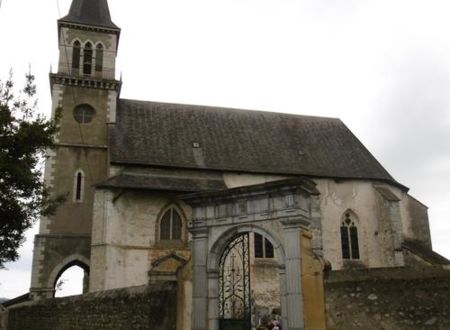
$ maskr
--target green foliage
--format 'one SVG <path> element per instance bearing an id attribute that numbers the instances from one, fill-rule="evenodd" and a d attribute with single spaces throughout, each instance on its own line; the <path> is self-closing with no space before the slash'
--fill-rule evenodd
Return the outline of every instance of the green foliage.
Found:
<path id="1" fill-rule="evenodd" d="M 0 269 L 6 262 L 15 261 L 18 257 L 17 251 L 24 240 L 24 233 L 36 220 L 41 215 L 49 215 L 54 211 L 58 204 L 62 202 L 62 197 L 52 199 L 43 181 L 40 165 L 44 159 L 46 150 L 54 146 L 54 137 L 58 129 L 57 122 L 59 117 L 60 109 L 55 120 L 50 121 L 45 119 L 42 115 L 36 114 L 37 103 L 35 99 L 36 89 L 34 82 L 34 76 L 30 73 L 26 75 L 26 83 L 22 91 L 16 95 L 12 76 L 11 72 L 6 82 L 0 81 Z"/>

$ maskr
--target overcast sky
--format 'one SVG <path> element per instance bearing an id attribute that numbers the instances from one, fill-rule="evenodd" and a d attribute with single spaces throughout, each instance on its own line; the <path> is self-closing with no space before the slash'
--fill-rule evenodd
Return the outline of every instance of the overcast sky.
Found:
<path id="1" fill-rule="evenodd" d="M 117 67 L 118 76 L 123 73 L 123 98 L 232 107 L 334 117 L 340 117 L 383 165 L 397 180 L 411 189 L 410 193 L 428 206 L 434 249 L 450 259 L 450 19 L 450 0 L 156 0 L 109 0 L 113 21 L 122 28 Z M 50 113 L 49 69 L 56 67 L 58 55 L 56 20 L 68 11 L 70 0 L 3 0 L 0 9 L 0 77 L 4 79 L 9 69 L 13 69 L 18 79 L 30 66 L 37 78 L 41 112 Z M 19 262 L 8 265 L 9 271 L 0 271 L 0 297 L 12 297 L 27 292 L 30 281 L 32 239 L 30 234 Z"/>

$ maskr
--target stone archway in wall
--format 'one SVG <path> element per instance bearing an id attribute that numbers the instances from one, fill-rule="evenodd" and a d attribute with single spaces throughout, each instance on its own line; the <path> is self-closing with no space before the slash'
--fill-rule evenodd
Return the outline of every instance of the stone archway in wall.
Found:
<path id="1" fill-rule="evenodd" d="M 76 254 L 69 256 L 62 260 L 58 265 L 54 267 L 48 279 L 48 283 L 47 284 L 48 288 L 51 288 L 51 297 L 55 297 L 56 287 L 58 280 L 65 271 L 74 266 L 78 266 L 84 271 L 85 277 L 83 281 L 83 293 L 88 292 L 89 276 L 90 270 L 89 264 L 89 260 L 83 256 L 79 254 Z"/>
<path id="2" fill-rule="evenodd" d="M 193 218 L 190 230 L 192 234 L 193 287 L 192 316 L 192 330 L 228 330 L 222 319 L 220 308 L 221 259 L 231 243 L 237 238 L 246 233 L 258 234 L 268 239 L 274 249 L 278 265 L 282 324 L 283 329 L 296 330 L 304 329 L 304 312 L 301 277 L 301 230 L 310 227 L 310 196 L 318 193 L 313 182 L 303 178 L 297 178 L 209 193 L 199 193 L 182 196 L 183 200 L 193 208 Z"/>
<path id="3" fill-rule="evenodd" d="M 254 239 L 255 235 L 259 235 L 270 244 L 274 252 L 270 267 L 277 273 L 273 280 L 277 280 L 272 289 L 274 296 L 269 298 L 278 301 L 271 305 L 282 311 L 287 311 L 286 301 L 285 282 L 286 273 L 285 266 L 285 252 L 277 234 L 257 225 L 251 224 L 234 226 L 220 236 L 213 245 L 208 255 L 207 266 L 208 277 L 213 279 L 217 276 L 217 285 L 211 283 L 213 289 L 218 291 L 218 312 L 217 319 L 220 330 L 228 330 L 248 329 L 260 325 L 261 319 L 257 310 L 258 302 L 254 290 L 259 287 L 255 269 L 257 265 L 255 256 Z M 237 287 L 237 306 L 231 307 L 227 300 L 233 300 L 229 291 L 234 291 L 233 286 Z M 234 277 L 235 268 L 238 275 L 237 281 L 230 281 L 230 277 Z M 235 243 L 238 243 L 236 257 L 232 254 Z M 286 312 L 279 316 L 283 318 L 283 323 L 287 323 Z M 225 265 L 227 258 L 232 259 L 233 265 Z M 268 317 L 274 312 L 273 309 L 263 316 Z M 268 258 L 262 259 L 267 264 Z M 235 266 L 233 257 L 237 260 Z"/>

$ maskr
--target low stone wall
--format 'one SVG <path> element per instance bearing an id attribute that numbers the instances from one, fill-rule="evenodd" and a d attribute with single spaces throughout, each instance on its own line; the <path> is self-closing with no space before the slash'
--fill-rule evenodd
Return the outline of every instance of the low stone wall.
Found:
<path id="1" fill-rule="evenodd" d="M 0 330 L 6 330 L 7 317 L 8 315 L 6 309 L 4 309 L 1 305 L 0 307 Z"/>
<path id="2" fill-rule="evenodd" d="M 51 299 L 41 301 L 27 305 L 9 309 L 8 324 L 7 330 L 80 330 L 99 330 L 106 329 L 110 330 L 139 329 L 162 330 L 176 330 L 176 297 L 177 291 L 176 284 L 166 283 L 162 285 L 154 286 L 136 287 L 92 293 L 81 296 Z"/>
<path id="3" fill-rule="evenodd" d="M 446 271 L 441 268 L 426 267 L 428 268 L 392 268 L 365 270 L 339 271 L 330 272 L 325 282 L 326 293 L 327 330 L 351 330 L 355 329 L 386 330 L 402 330 L 423 329 L 450 330 L 450 271 Z"/>

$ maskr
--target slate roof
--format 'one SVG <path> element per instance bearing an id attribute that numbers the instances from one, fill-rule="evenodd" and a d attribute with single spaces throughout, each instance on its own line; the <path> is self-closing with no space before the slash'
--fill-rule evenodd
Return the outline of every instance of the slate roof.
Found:
<path id="1" fill-rule="evenodd" d="M 213 202 L 216 200 L 222 201 L 228 199 L 233 199 L 239 196 L 253 194 L 263 192 L 265 194 L 275 192 L 289 191 L 296 190 L 301 187 L 303 191 L 311 195 L 318 195 L 321 193 L 316 189 L 316 184 L 309 179 L 304 177 L 296 177 L 287 179 L 267 182 L 259 184 L 230 188 L 214 191 L 201 191 L 177 196 L 182 200 L 187 201 L 190 205 L 202 204 L 206 201 Z"/>
<path id="2" fill-rule="evenodd" d="M 223 190 L 227 188 L 223 180 L 218 180 L 202 178 L 188 178 L 166 177 L 162 177 L 138 175 L 122 174 L 121 175 L 115 176 L 108 179 L 104 182 L 97 185 L 98 188 L 120 188 L 152 190 L 167 191 L 190 192 Z"/>
<path id="3" fill-rule="evenodd" d="M 450 265 L 450 261 L 448 259 L 434 251 L 430 248 L 424 245 L 417 241 L 409 240 L 405 240 L 402 245 L 403 247 L 427 262 L 433 265 Z"/>
<path id="4" fill-rule="evenodd" d="M 242 172 L 309 176 L 316 177 L 367 179 L 386 181 L 407 189 L 394 180 L 390 175 L 342 122 L 338 119 L 246 110 L 140 101 L 122 99 L 118 101 L 117 124 L 111 129 L 110 142 L 111 162 L 118 164 L 132 164 Z"/>
<path id="5" fill-rule="evenodd" d="M 65 22 L 74 23 L 97 26 L 115 29 L 119 29 L 119 27 L 112 22 L 108 5 L 107 0 L 73 0 L 69 12 L 69 14 L 59 20 L 61 22 Z"/>
<path id="6" fill-rule="evenodd" d="M 6 308 L 19 304 L 21 304 L 30 300 L 31 300 L 30 293 L 27 293 L 22 295 L 8 300 L 3 302 L 4 303 L 0 303 L 0 306 L 2 306 L 5 308 Z"/>

